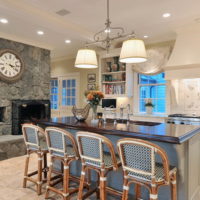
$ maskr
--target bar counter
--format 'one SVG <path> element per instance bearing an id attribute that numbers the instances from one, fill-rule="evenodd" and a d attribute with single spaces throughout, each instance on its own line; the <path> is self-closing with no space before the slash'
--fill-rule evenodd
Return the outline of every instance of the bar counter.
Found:
<path id="1" fill-rule="evenodd" d="M 81 122 L 77 121 L 74 117 L 65 117 L 61 118 L 53 118 L 49 120 L 35 120 L 35 122 L 41 125 L 48 126 L 54 126 L 71 129 L 85 131 L 93 132 L 103 134 L 135 138 L 151 140 L 155 141 L 171 143 L 176 144 L 180 144 L 188 140 L 200 132 L 200 126 L 189 125 L 173 124 L 162 123 L 152 122 L 134 121 L 130 121 L 130 125 L 127 125 L 125 120 L 119 120 L 120 123 L 118 123 L 115 126 L 112 119 L 107 119 L 107 123 L 100 122 L 98 123 L 91 123 L 91 119 L 86 120 L 85 122 Z"/>
<path id="2" fill-rule="evenodd" d="M 108 120 L 106 124 L 100 122 L 95 124 L 91 123 L 91 119 L 89 119 L 84 122 L 79 122 L 73 117 L 64 117 L 62 118 L 53 118 L 49 120 L 33 120 L 34 123 L 39 125 L 43 127 L 52 126 L 59 127 L 67 130 L 75 136 L 77 131 L 86 131 L 98 133 L 103 135 L 107 137 L 111 140 L 114 145 L 117 153 L 116 145 L 117 141 L 121 138 L 125 137 L 142 139 L 150 141 L 158 145 L 165 150 L 168 156 L 169 161 L 172 166 L 176 166 L 178 170 L 178 200 L 191 200 L 200 199 L 200 130 L 200 126 L 188 125 L 181 125 L 162 123 L 147 122 L 135 121 L 131 121 L 128 126 L 125 121 L 119 121 L 115 126 L 112 120 Z M 120 170 L 117 173 L 115 172 L 110 173 L 108 179 L 108 183 L 110 186 L 120 190 L 122 189 L 122 174 Z M 170 190 L 168 186 L 160 187 L 159 194 L 159 199 L 164 200 L 170 200 Z M 143 187 L 142 194 L 144 200 L 148 199 L 148 192 Z M 79 174 L 80 168 L 79 166 L 74 166 L 73 169 L 76 169 L 76 173 Z M 133 188 L 129 190 L 131 194 L 135 194 Z"/>

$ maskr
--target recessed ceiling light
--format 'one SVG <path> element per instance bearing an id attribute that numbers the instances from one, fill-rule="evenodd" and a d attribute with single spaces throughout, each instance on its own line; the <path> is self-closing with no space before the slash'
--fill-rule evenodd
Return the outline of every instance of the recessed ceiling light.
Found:
<path id="1" fill-rule="evenodd" d="M 37 34 L 40 35 L 44 35 L 44 32 L 42 31 L 37 31 Z"/>
<path id="2" fill-rule="evenodd" d="M 71 44 L 71 40 L 67 39 L 66 41 L 65 39 L 65 43 L 69 44 L 70 42 Z"/>
<path id="3" fill-rule="evenodd" d="M 1 17 L 0 22 L 4 24 L 8 23 L 8 20 L 4 18 L 2 18 Z"/>
<path id="4" fill-rule="evenodd" d="M 165 13 L 161 16 L 164 18 L 167 18 L 171 16 L 171 14 L 169 13 Z"/>
<path id="5" fill-rule="evenodd" d="M 150 37 L 147 35 L 142 36 L 145 38 L 146 38 Z"/>

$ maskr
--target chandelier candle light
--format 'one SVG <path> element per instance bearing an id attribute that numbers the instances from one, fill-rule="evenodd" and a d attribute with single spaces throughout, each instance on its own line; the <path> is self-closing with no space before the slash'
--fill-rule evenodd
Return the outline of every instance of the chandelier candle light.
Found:
<path id="1" fill-rule="evenodd" d="M 93 45 L 100 43 L 104 46 L 107 51 L 108 52 L 111 46 L 111 42 L 114 40 L 119 39 L 124 37 L 128 37 L 131 38 L 125 41 L 124 40 L 122 47 L 120 57 L 120 62 L 129 63 L 138 63 L 145 62 L 147 59 L 146 51 L 145 46 L 143 41 L 135 38 L 135 34 L 134 33 L 130 34 L 124 34 L 124 29 L 121 27 L 113 27 L 112 28 L 109 14 L 109 0 L 107 0 L 107 15 L 106 24 L 105 22 L 106 27 L 102 30 L 98 32 L 94 35 L 94 41 L 90 43 L 87 43 L 86 46 Z M 78 51 L 75 63 L 75 67 L 82 68 L 96 68 L 98 67 L 97 62 L 96 52 L 94 50 L 85 48 L 86 49 L 81 49 Z"/>

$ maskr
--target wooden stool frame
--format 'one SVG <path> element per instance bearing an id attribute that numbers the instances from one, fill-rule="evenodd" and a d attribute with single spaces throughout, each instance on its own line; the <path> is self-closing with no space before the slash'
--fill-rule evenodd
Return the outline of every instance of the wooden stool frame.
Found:
<path id="1" fill-rule="evenodd" d="M 27 153 L 26 157 L 24 175 L 23 184 L 23 188 L 26 188 L 27 186 L 27 181 L 33 182 L 37 187 L 37 194 L 39 195 L 41 194 L 42 186 L 43 183 L 46 182 L 47 176 L 48 167 L 47 166 L 47 156 L 48 150 L 43 150 L 40 145 L 39 134 L 40 133 L 44 135 L 44 130 L 41 128 L 37 126 L 32 124 L 27 123 L 22 125 L 22 131 L 24 138 L 25 143 L 27 147 Z M 38 168 L 36 171 L 29 173 L 28 174 L 28 169 L 30 157 L 31 153 L 32 155 L 33 153 L 37 154 L 38 160 Z M 36 143 L 33 143 L 29 141 L 27 135 L 26 128 L 29 128 L 34 129 L 35 133 L 36 141 Z M 35 147 L 35 150 L 29 148 L 30 145 Z M 37 173 L 37 179 L 32 178 L 33 175 L 36 175 Z M 44 173 L 44 179 L 42 179 L 42 173 Z M 44 165 L 42 169 L 42 160 L 44 161 L 43 164 Z"/>
<path id="2" fill-rule="evenodd" d="M 159 187 L 166 185 L 170 185 L 171 189 L 171 198 L 172 200 L 176 200 L 177 198 L 177 191 L 176 176 L 177 170 L 175 167 L 170 172 L 169 167 L 169 162 L 166 154 L 163 149 L 156 145 L 147 141 L 142 140 L 138 139 L 126 138 L 124 139 L 120 139 L 117 144 L 118 146 L 118 150 L 122 165 L 124 175 L 123 192 L 122 200 L 128 200 L 128 193 L 130 184 L 134 183 L 136 184 L 135 191 L 136 195 L 136 199 L 137 199 L 141 198 L 140 187 L 144 186 L 149 190 L 150 194 L 150 200 L 158 200 L 158 191 Z M 142 180 L 138 177 L 139 178 L 135 178 L 129 175 L 128 172 L 138 172 L 138 170 L 131 168 L 126 165 L 125 159 L 125 155 L 123 152 L 123 145 L 137 145 L 150 148 L 154 154 L 151 158 L 155 164 L 155 162 L 154 153 L 160 155 L 162 162 L 164 171 L 164 175 L 162 180 L 157 181 L 155 177 L 155 171 L 152 171 L 152 174 L 145 174 L 151 176 L 151 180 L 149 181 Z M 144 174 L 145 173 L 141 171 L 138 173 L 142 173 Z"/>
<path id="3" fill-rule="evenodd" d="M 93 133 L 89 132 L 83 132 L 79 131 L 81 132 L 77 132 L 77 138 L 78 148 L 81 159 L 82 164 L 81 179 L 80 183 L 78 196 L 77 200 L 81 200 L 86 198 L 95 192 L 97 193 L 97 198 L 99 198 L 99 191 L 100 193 L 100 199 L 102 200 L 106 200 L 106 192 L 110 193 L 113 195 L 117 195 L 121 197 L 122 193 L 118 191 L 108 187 L 106 187 L 107 177 L 106 177 L 108 172 L 113 170 L 117 170 L 120 165 L 117 161 L 113 146 L 110 140 L 105 137 L 98 134 Z M 100 145 L 100 150 L 99 155 L 100 153 L 100 158 L 96 158 L 84 155 L 81 140 L 82 136 L 83 137 L 89 138 L 98 140 Z M 88 191 L 87 193 L 83 195 L 83 189 L 86 173 L 87 172 L 91 170 L 93 170 L 97 172 L 98 176 L 98 185 L 100 185 L 101 186 Z M 102 145 L 105 144 L 108 148 L 111 155 L 112 162 L 112 166 L 108 167 L 106 167 L 104 162 L 103 159 L 103 149 Z M 92 161 L 99 162 L 101 166 L 100 167 L 91 165 L 86 162 L 86 159 Z"/>
<path id="4" fill-rule="evenodd" d="M 47 200 L 49 191 L 52 191 L 62 196 L 64 200 L 68 200 L 70 197 L 70 195 L 78 191 L 78 188 L 70 189 L 69 188 L 69 180 L 79 183 L 80 179 L 76 177 L 72 176 L 70 176 L 70 163 L 79 159 L 79 155 L 76 141 L 72 135 L 67 131 L 59 128 L 53 127 L 49 127 L 45 129 L 45 134 L 47 139 L 47 143 L 49 148 L 50 156 L 50 165 L 48 174 L 47 187 L 45 197 Z M 64 169 L 63 178 L 63 190 L 55 189 L 57 188 L 53 187 L 54 185 L 60 182 L 60 180 L 57 181 L 53 183 L 51 180 L 52 180 L 53 166 L 53 162 L 56 160 L 60 160 L 63 165 L 63 171 Z M 62 138 L 63 150 L 57 149 L 52 147 L 51 145 L 49 133 L 50 131 L 54 131 L 58 132 L 62 134 Z M 68 152 L 66 150 L 65 137 L 71 142 L 75 155 L 71 156 L 68 156 L 66 152 Z M 56 151 L 64 154 L 64 157 L 53 155 L 52 151 Z"/>

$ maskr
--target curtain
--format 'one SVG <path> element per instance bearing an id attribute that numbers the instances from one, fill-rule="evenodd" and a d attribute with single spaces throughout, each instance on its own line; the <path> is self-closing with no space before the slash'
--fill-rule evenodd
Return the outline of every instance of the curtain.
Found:
<path id="1" fill-rule="evenodd" d="M 169 46 L 156 46 L 147 48 L 147 61 L 143 63 L 135 64 L 132 65 L 135 72 L 148 75 L 154 75 L 160 73 L 164 71 L 163 67 L 165 66 L 171 54 L 172 50 L 172 45 L 167 45 Z"/>

